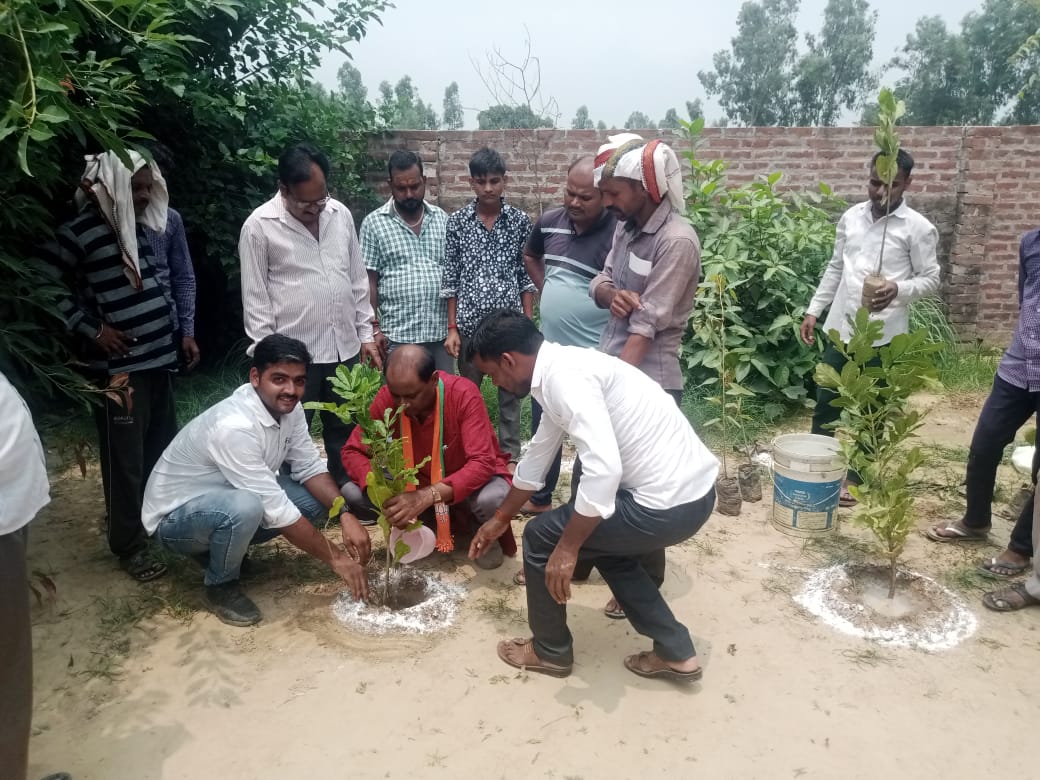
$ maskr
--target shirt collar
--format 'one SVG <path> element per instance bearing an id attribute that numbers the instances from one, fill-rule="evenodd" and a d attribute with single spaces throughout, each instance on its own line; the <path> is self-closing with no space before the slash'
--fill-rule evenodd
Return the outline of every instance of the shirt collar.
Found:
<path id="1" fill-rule="evenodd" d="M 261 400 L 252 384 L 247 382 L 235 390 L 234 395 L 241 402 L 243 406 L 257 418 L 264 427 L 280 427 L 280 422 L 276 420 Z"/>
<path id="2" fill-rule="evenodd" d="M 606 208 L 602 211 L 600 217 L 585 232 L 580 234 L 576 231 L 573 219 L 566 213 L 566 209 L 564 209 L 565 216 L 575 238 L 592 235 L 604 229 L 608 224 L 615 221 L 613 216 Z"/>
<path id="3" fill-rule="evenodd" d="M 277 191 L 271 199 L 262 206 L 259 216 L 266 219 L 277 219 L 286 224 L 290 220 L 297 224 L 301 224 L 288 211 L 280 191 Z M 326 205 L 322 213 L 333 213 L 338 211 L 343 207 L 337 199 L 331 198 Z"/>
<path id="4" fill-rule="evenodd" d="M 391 216 L 399 216 L 395 211 L 393 198 L 391 197 L 387 202 L 377 209 L 375 213 Z M 424 212 L 428 215 L 432 213 L 435 207 L 424 199 L 423 204 Z"/>
<path id="5" fill-rule="evenodd" d="M 907 219 L 909 210 L 905 194 L 899 205 L 894 211 L 890 212 L 888 216 L 903 219 Z M 878 221 L 873 219 L 872 201 L 868 200 L 863 203 L 865 216 L 872 221 Z"/>
<path id="6" fill-rule="evenodd" d="M 536 388 L 540 388 L 544 377 L 549 370 L 548 365 L 552 362 L 557 345 L 544 339 L 539 348 L 532 374 L 531 385 L 532 391 Z"/>
<path id="7" fill-rule="evenodd" d="M 651 234 L 655 233 L 661 228 L 671 215 L 673 210 L 670 202 L 666 196 L 657 207 L 653 213 L 641 229 L 633 230 L 629 232 Z"/>

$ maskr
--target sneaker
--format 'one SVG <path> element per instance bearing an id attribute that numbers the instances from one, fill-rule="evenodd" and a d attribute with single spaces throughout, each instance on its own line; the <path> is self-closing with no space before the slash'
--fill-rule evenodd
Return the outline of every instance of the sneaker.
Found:
<path id="1" fill-rule="evenodd" d="M 213 614 L 226 624 L 241 627 L 251 626 L 259 622 L 262 618 L 261 612 L 251 599 L 242 592 L 239 580 L 233 580 L 219 585 L 205 586 L 205 596 Z"/>
<path id="2" fill-rule="evenodd" d="M 487 553 L 475 559 L 475 564 L 482 569 L 489 570 L 498 568 L 503 564 L 504 556 L 501 545 L 496 542 L 491 545 Z"/>

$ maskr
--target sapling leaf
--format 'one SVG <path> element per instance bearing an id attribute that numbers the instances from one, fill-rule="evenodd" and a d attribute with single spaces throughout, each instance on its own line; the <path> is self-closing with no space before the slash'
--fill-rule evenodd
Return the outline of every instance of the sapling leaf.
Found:
<path id="1" fill-rule="evenodd" d="M 337 519 L 342 512 L 345 505 L 345 500 L 343 496 L 337 496 L 334 500 L 328 512 L 329 519 Z"/>
<path id="2" fill-rule="evenodd" d="M 412 550 L 410 547 L 403 539 L 398 539 L 394 547 L 393 556 L 395 562 L 399 561 Z"/>

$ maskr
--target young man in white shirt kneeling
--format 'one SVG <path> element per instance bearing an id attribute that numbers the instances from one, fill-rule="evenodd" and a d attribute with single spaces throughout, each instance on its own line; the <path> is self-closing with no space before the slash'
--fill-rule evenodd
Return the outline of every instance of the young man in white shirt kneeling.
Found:
<path id="1" fill-rule="evenodd" d="M 345 510 L 339 517 L 346 549 L 329 541 L 317 528 L 340 493 L 310 436 L 301 402 L 312 357 L 302 342 L 276 333 L 260 340 L 255 349 L 248 382 L 186 425 L 166 449 L 151 474 L 145 492 L 142 522 L 147 532 L 168 549 L 200 561 L 205 566 L 205 596 L 215 615 L 229 625 L 248 626 L 261 621 L 260 609 L 242 592 L 239 582 L 240 568 L 249 546 L 281 535 L 295 546 L 328 564 L 345 582 L 356 598 L 366 598 L 368 589 L 364 566 L 371 553 L 370 536 L 354 516 Z M 277 473 L 287 463 L 291 473 Z"/>

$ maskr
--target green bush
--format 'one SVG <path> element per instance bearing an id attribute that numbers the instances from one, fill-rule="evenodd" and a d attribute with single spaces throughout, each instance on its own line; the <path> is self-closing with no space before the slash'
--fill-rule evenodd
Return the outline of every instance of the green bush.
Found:
<path id="1" fill-rule="evenodd" d="M 26 372 L 40 386 L 82 399 L 83 382 L 69 367 L 71 358 L 54 305 L 54 289 L 40 284 L 33 253 L 71 213 L 69 204 L 83 166 L 83 155 L 109 149 L 120 152 L 154 138 L 172 148 L 177 166 L 170 178 L 171 203 L 183 212 L 198 263 L 211 263 L 235 278 L 237 234 L 249 211 L 271 196 L 275 188 L 274 157 L 291 141 L 310 140 L 329 151 L 335 171 L 329 186 L 347 203 L 364 203 L 372 196 L 364 182 L 370 163 L 365 139 L 376 123 L 369 107 L 352 107 L 306 81 L 325 50 L 346 51 L 389 4 L 383 0 L 78 0 L 74 2 L 9 0 L 0 11 L 0 97 L 0 161 L 6 174 L 0 181 L 0 233 L 6 237 L 0 248 L 0 361 L 7 371 Z M 235 295 L 216 303 L 228 333 L 216 341 L 225 347 L 242 328 Z"/>
<path id="2" fill-rule="evenodd" d="M 718 384 L 717 326 L 703 312 L 716 310 L 720 287 L 711 279 L 722 278 L 722 289 L 733 296 L 726 306 L 725 339 L 734 382 L 726 391 L 757 397 L 767 418 L 780 416 L 787 404 L 807 398 L 806 380 L 811 374 L 821 348 L 809 349 L 800 340 L 798 329 L 823 268 L 831 254 L 835 237 L 834 216 L 846 205 L 822 182 L 818 193 L 803 195 L 777 192 L 782 173 L 775 172 L 746 185 L 729 184 L 724 160 L 698 160 L 696 146 L 704 122 L 684 123 L 692 148 L 682 153 L 691 168 L 686 198 L 687 216 L 700 237 L 703 278 L 690 328 L 682 346 L 682 359 L 688 387 Z"/>

